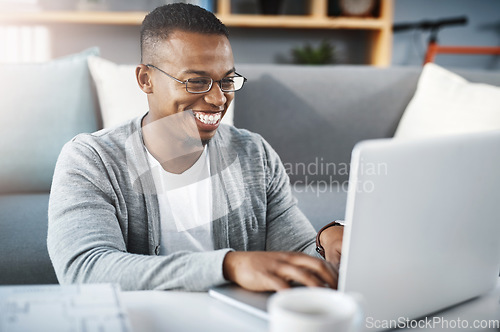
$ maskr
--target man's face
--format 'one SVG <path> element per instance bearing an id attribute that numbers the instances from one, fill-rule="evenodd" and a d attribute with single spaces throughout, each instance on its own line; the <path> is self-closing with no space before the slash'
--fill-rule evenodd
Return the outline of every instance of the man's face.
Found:
<path id="1" fill-rule="evenodd" d="M 204 34 L 181 31 L 176 31 L 167 39 L 155 45 L 154 55 L 155 63 L 150 63 L 181 81 L 198 77 L 209 77 L 217 81 L 234 74 L 234 60 L 229 41 L 224 35 Z M 170 78 L 155 68 L 148 67 L 151 83 L 151 91 L 148 95 L 150 111 L 146 119 L 148 123 L 158 120 L 167 116 L 187 111 L 192 115 L 194 121 L 190 121 L 192 127 L 196 124 L 201 141 L 206 142 L 214 136 L 219 124 L 234 96 L 234 92 L 230 93 L 222 92 L 218 84 L 214 82 L 211 90 L 205 93 L 197 94 L 186 92 L 186 86 Z M 186 128 L 185 135 L 192 136 L 189 131 L 194 128 Z"/>

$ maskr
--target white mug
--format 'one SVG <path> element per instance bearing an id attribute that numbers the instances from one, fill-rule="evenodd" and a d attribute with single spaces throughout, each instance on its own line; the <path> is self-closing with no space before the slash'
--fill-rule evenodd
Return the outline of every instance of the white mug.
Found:
<path id="1" fill-rule="evenodd" d="M 281 291 L 271 296 L 268 302 L 269 324 L 269 332 L 276 332 L 352 332 L 361 330 L 361 325 L 363 321 L 363 312 L 361 306 L 354 296 L 331 289 L 325 288 L 319 288 L 301 287 Z"/>

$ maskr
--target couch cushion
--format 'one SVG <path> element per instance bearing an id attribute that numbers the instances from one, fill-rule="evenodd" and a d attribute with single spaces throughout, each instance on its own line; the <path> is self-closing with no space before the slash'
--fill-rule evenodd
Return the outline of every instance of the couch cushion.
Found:
<path id="1" fill-rule="evenodd" d="M 78 54 L 40 64 L 18 64 L 0 65 L 0 91 L 4 91 L 0 100 L 0 122 L 3 126 L 0 135 L 0 193 L 49 191 L 56 160 L 63 145 L 78 133 L 95 131 L 97 127 L 95 102 L 87 62 L 88 55 L 99 53 L 97 49 L 93 48 Z"/>
<path id="2" fill-rule="evenodd" d="M 119 65 L 97 56 L 93 56 L 89 58 L 89 68 L 97 89 L 104 128 L 108 128 L 119 124 L 132 118 L 145 114 L 148 110 L 148 106 L 147 95 L 140 89 L 135 76 L 135 65 Z"/>
<path id="3" fill-rule="evenodd" d="M 234 125 L 260 133 L 277 151 L 289 172 L 292 182 L 331 181 L 347 181 L 352 148 L 358 141 L 366 139 L 392 137 L 403 112 L 414 93 L 421 68 L 390 68 L 384 69 L 367 66 L 315 66 L 239 65 L 238 69 L 242 75 L 247 76 L 248 81 L 244 88 L 237 93 Z"/>
<path id="4" fill-rule="evenodd" d="M 0 195 L 0 284 L 56 284 L 57 280 L 48 253 L 46 244 L 48 221 L 47 213 L 49 194 L 35 194 L 31 195 Z"/>
<path id="5" fill-rule="evenodd" d="M 430 63 L 425 65 L 418 83 L 417 91 L 406 109 L 395 134 L 395 138 L 418 138 L 454 134 L 458 134 L 500 129 L 500 87 L 479 83 L 471 83 L 462 77 L 435 64 Z"/>
<path id="6" fill-rule="evenodd" d="M 378 68 L 370 66 L 307 66 L 243 64 L 237 66 L 239 72 L 249 79 L 245 87 L 237 93 L 235 120 L 235 126 L 245 128 L 263 135 L 277 151 L 289 172 L 292 183 L 319 181 L 340 182 L 347 181 L 352 148 L 357 142 L 367 139 L 392 137 L 405 110 L 415 91 L 422 67 L 400 67 Z M 458 74 L 470 81 L 496 85 L 500 85 L 500 77 L 497 73 L 475 70 L 457 70 Z"/>

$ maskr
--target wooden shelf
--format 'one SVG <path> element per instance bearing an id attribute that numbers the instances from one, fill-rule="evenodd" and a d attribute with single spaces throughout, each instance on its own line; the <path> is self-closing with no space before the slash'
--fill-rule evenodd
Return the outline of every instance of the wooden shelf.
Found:
<path id="1" fill-rule="evenodd" d="M 379 29 L 383 27 L 383 23 L 377 19 L 368 18 L 364 19 L 354 18 L 317 18 L 310 16 L 292 16 L 290 15 L 270 16 L 233 14 L 231 15 L 218 15 L 219 19 L 228 26 L 241 27 L 254 27 L 277 28 L 300 28 L 323 29 Z"/>
<path id="2" fill-rule="evenodd" d="M 376 18 L 329 17 L 327 14 L 328 10 L 328 0 L 310 0 L 309 15 L 280 15 L 276 16 L 236 14 L 231 13 L 231 5 L 230 0 L 217 0 L 218 11 L 217 15 L 222 22 L 230 27 L 259 28 L 287 28 L 310 29 L 358 29 L 372 31 L 370 43 L 371 52 L 370 57 L 370 63 L 379 66 L 388 66 L 391 59 L 393 0 L 380 0 L 380 16 Z M 92 12 L 70 11 L 40 11 L 38 12 L 6 12 L 0 13 L 0 24 L 91 24 L 114 25 L 140 25 L 147 13 L 143 12 Z"/>
<path id="3" fill-rule="evenodd" d="M 287 15 L 270 16 L 235 14 L 230 15 L 216 15 L 226 26 L 243 27 L 285 28 L 350 29 L 380 29 L 384 26 L 381 20 L 373 18 L 316 18 L 311 16 Z M 56 11 L 54 12 L 44 11 L 42 12 L 36 12 L 0 13 L 0 24 L 4 23 L 13 24 L 37 24 L 60 23 L 85 24 L 133 25 L 140 25 L 147 12 L 88 12 L 66 11 Z"/>

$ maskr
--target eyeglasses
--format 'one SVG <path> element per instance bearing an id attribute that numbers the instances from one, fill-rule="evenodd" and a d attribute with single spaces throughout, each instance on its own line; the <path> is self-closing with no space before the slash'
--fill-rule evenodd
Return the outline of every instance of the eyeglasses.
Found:
<path id="1" fill-rule="evenodd" d="M 186 86 L 186 91 L 190 93 L 198 94 L 205 93 L 211 90 L 214 82 L 218 83 L 222 92 L 232 92 L 240 90 L 243 86 L 247 79 L 238 73 L 234 73 L 235 76 L 226 77 L 218 81 L 214 81 L 211 77 L 199 77 L 187 79 L 186 81 L 182 81 L 166 73 L 166 72 L 155 66 L 150 64 L 145 65 L 159 71 L 174 80 Z"/>

